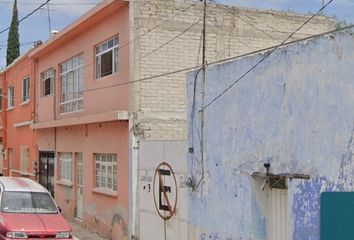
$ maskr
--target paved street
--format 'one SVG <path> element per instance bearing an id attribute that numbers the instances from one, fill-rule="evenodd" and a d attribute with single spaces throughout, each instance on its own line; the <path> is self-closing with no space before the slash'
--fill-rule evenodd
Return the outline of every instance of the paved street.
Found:
<path id="1" fill-rule="evenodd" d="M 107 239 L 103 238 L 96 233 L 92 232 L 89 231 L 89 230 L 82 227 L 78 224 L 74 222 L 69 222 L 69 223 L 71 226 L 73 231 L 74 239 L 79 240 L 105 240 Z"/>

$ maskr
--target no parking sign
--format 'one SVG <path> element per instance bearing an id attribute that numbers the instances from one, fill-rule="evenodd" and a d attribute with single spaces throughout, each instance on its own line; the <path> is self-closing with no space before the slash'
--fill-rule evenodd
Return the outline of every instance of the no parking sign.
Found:
<path id="1" fill-rule="evenodd" d="M 177 183 L 175 175 L 171 166 L 167 162 L 162 162 L 157 166 L 154 177 L 153 186 L 154 201 L 156 209 L 159 215 L 162 219 L 167 220 L 173 216 L 176 211 L 177 201 Z"/>

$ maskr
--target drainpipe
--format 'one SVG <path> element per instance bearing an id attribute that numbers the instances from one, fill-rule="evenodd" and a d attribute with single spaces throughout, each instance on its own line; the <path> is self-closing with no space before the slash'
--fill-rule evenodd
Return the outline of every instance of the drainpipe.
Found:
<path id="1" fill-rule="evenodd" d="M 130 193 L 130 201 L 131 205 L 129 209 L 130 209 L 130 234 L 131 240 L 139 239 L 137 238 L 137 234 L 138 230 L 137 218 L 138 210 L 137 212 L 138 202 L 138 170 L 139 148 L 139 137 L 135 136 L 133 130 L 130 135 L 131 136 L 130 143 L 131 155 L 130 160 L 131 158 L 130 165 L 130 187 L 129 185 Z"/>
<path id="2" fill-rule="evenodd" d="M 6 176 L 10 176 L 10 165 L 7 146 L 7 123 L 7 114 L 8 98 L 6 97 L 4 97 L 2 98 L 4 102 L 2 112 L 3 110 L 3 119 L 2 123 L 3 127 L 3 136 L 4 142 L 3 140 L 4 146 L 5 156 L 4 160 L 6 160 L 6 168 L 7 168 L 6 172 Z M 7 87 L 6 75 L 7 72 L 5 71 L 3 75 L 3 83 L 4 81 L 3 90 L 3 96 L 8 96 Z"/>

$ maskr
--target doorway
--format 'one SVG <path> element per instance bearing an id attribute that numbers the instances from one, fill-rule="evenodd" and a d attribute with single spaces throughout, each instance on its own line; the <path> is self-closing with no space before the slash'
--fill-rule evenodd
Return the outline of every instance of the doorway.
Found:
<path id="1" fill-rule="evenodd" d="M 40 163 L 39 166 L 39 183 L 47 189 L 51 194 L 54 199 L 54 172 L 55 156 L 54 152 L 39 152 Z"/>
<path id="2" fill-rule="evenodd" d="M 269 240 L 285 240 L 289 239 L 288 236 L 289 219 L 288 212 L 288 192 L 286 180 L 285 178 L 270 178 L 270 185 L 268 189 L 268 232 L 269 230 L 268 237 Z"/>

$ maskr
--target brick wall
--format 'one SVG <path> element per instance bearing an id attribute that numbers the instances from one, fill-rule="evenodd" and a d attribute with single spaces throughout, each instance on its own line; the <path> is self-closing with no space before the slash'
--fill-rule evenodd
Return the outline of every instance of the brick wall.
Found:
<path id="1" fill-rule="evenodd" d="M 131 17 L 132 29 L 131 38 L 135 39 L 132 49 L 131 80 L 135 80 L 197 65 L 201 63 L 201 40 L 203 7 L 200 2 L 173 0 L 140 0 L 131 2 Z M 278 44 L 282 41 L 311 16 L 307 15 L 231 7 L 226 9 L 213 3 L 208 3 L 207 20 L 207 49 L 206 60 L 209 62 L 250 52 Z M 145 139 L 186 140 L 186 93 L 185 72 L 163 77 L 156 78 L 131 85 L 131 108 L 134 113 L 134 129 L 136 134 L 142 134 Z M 317 17 L 306 26 L 290 40 L 293 40 L 334 29 L 335 24 L 332 18 Z M 174 40 L 169 42 L 173 38 L 180 34 L 198 20 L 199 22 L 195 26 Z M 166 22 L 156 29 L 139 38 L 142 34 L 160 24 Z M 178 15 L 170 20 L 166 21 L 177 13 Z M 198 61 L 198 52 L 200 52 Z"/>

